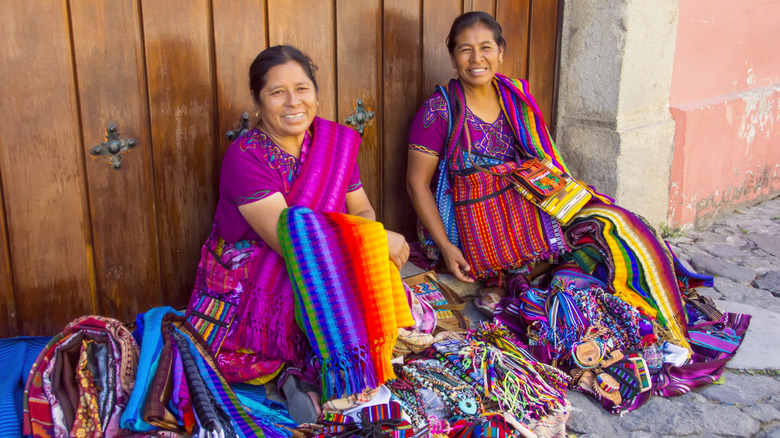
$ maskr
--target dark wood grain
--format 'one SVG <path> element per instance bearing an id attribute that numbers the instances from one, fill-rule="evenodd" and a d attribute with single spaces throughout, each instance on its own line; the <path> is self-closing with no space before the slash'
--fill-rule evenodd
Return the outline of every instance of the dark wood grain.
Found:
<path id="1" fill-rule="evenodd" d="M 221 0 L 212 3 L 214 26 L 214 47 L 216 71 L 217 103 L 219 126 L 217 136 L 220 145 L 218 160 L 219 164 L 229 143 L 225 133 L 235 128 L 243 113 L 248 113 L 253 124 L 255 121 L 256 106 L 250 94 L 248 75 L 249 67 L 254 59 L 267 45 L 266 37 L 264 3 L 257 0 Z"/>
<path id="2" fill-rule="evenodd" d="M 382 188 L 384 223 L 387 228 L 404 234 L 409 241 L 416 241 L 415 230 L 416 215 L 406 191 L 406 179 L 408 136 L 410 126 L 423 98 L 421 90 L 422 68 L 421 61 L 422 57 L 420 24 L 421 16 L 419 3 L 402 0 L 384 0 L 384 17 L 383 78 L 383 149 L 382 158 L 384 173 Z"/>
<path id="3" fill-rule="evenodd" d="M 528 78 L 549 123 L 554 93 L 554 40 L 557 12 L 543 0 L 372 0 L 368 2 L 303 0 L 292 5 L 281 0 L 127 0 L 123 2 L 48 0 L 5 0 L 0 3 L 0 167 L 0 336 L 52 334 L 76 317 L 94 312 L 127 320 L 134 313 L 158 304 L 184 306 L 191 292 L 201 245 L 212 225 L 221 157 L 227 144 L 224 135 L 247 109 L 255 115 L 248 89 L 247 68 L 256 54 L 269 44 L 294 44 L 310 54 L 319 67 L 320 116 L 341 122 L 360 95 L 378 114 L 368 129 L 360 157 L 366 189 L 384 224 L 413 240 L 415 215 L 405 192 L 406 153 L 409 125 L 421 102 L 432 94 L 435 86 L 455 76 L 444 41 L 453 19 L 463 11 L 484 10 L 494 14 L 503 26 L 509 47 L 502 71 L 514 77 Z M 116 173 L 104 162 L 87 155 L 87 149 L 103 140 L 107 122 L 116 122 L 123 137 L 136 137 L 139 146 L 127 154 L 122 172 Z"/>
<path id="4" fill-rule="evenodd" d="M 381 95 L 378 91 L 380 80 L 379 67 L 382 59 L 381 34 L 382 26 L 380 4 L 379 0 L 365 0 L 358 2 L 341 0 L 336 3 L 337 47 L 337 60 L 338 122 L 344 124 L 347 117 L 353 113 L 357 98 L 361 98 L 365 106 L 374 111 L 375 116 L 364 129 L 358 160 L 361 172 L 361 181 L 371 203 L 376 212 L 378 220 L 383 220 L 383 210 L 381 186 L 383 169 L 380 133 L 384 118 L 382 108 Z"/>
<path id="5" fill-rule="evenodd" d="M 0 108 L 0 140 L 0 173 L 3 179 L 3 194 L 15 293 L 15 301 L 20 332 L 26 335 L 51 335 L 59 331 L 72 319 L 95 311 L 96 291 L 83 162 L 84 156 L 78 129 L 79 123 L 71 55 L 69 22 L 66 1 L 35 0 L 10 0 L 0 2 Z"/>
<path id="6" fill-rule="evenodd" d="M 5 219 L 5 210 L 2 193 L 3 193 L 2 176 L 0 173 L 0 338 L 12 337 L 18 335 L 18 331 L 15 301 L 13 286 L 13 278 L 10 259 Z M 0 148 L 4 147 L 0 136 Z"/>
<path id="7" fill-rule="evenodd" d="M 86 166 L 96 266 L 99 314 L 131 322 L 136 314 L 162 304 L 155 206 L 155 187 L 152 169 L 152 152 L 149 130 L 149 120 L 139 6 L 134 0 L 109 4 L 101 0 L 81 0 L 71 3 L 71 22 L 73 26 L 74 59 L 78 80 L 78 92 L 83 140 L 83 149 L 88 150 L 104 141 L 108 123 L 114 124 L 119 130 L 121 139 L 134 138 L 139 144 L 125 154 L 121 172 L 114 171 L 106 159 L 87 155 Z"/>
<path id="8" fill-rule="evenodd" d="M 151 131 L 154 161 L 154 174 L 160 238 L 160 254 L 164 303 L 176 307 L 185 306 L 193 286 L 202 243 L 208 235 L 213 221 L 218 179 L 216 159 L 219 142 L 215 135 L 216 116 L 213 69 L 213 50 L 210 2 L 206 0 L 183 2 L 175 0 L 144 0 L 142 4 L 150 109 Z"/>
<path id="9" fill-rule="evenodd" d="M 538 106 L 548 124 L 552 121 L 552 112 L 555 81 L 555 64 L 557 57 L 557 43 L 556 39 L 558 20 L 558 2 L 550 0 L 533 0 L 531 9 L 529 54 L 528 55 L 529 63 L 528 76 L 530 92 L 535 98 Z"/>
<path id="10" fill-rule="evenodd" d="M 299 0 L 294 3 L 294 7 L 287 0 L 268 0 L 267 4 L 269 45 L 290 44 L 302 50 L 309 55 L 318 67 L 316 74 L 319 90 L 319 102 L 318 115 L 329 120 L 336 120 L 337 112 L 336 74 L 335 17 L 334 3 L 330 1 L 314 0 Z"/>
<path id="11" fill-rule="evenodd" d="M 445 41 L 454 19 L 462 13 L 462 4 L 460 0 L 423 0 L 423 58 L 422 63 L 423 69 L 422 92 L 424 100 L 433 94 L 436 85 L 443 85 L 456 76 Z"/>
<path id="12" fill-rule="evenodd" d="M 503 34 L 507 43 L 503 63 L 498 71 L 512 78 L 527 79 L 528 75 L 528 34 L 530 7 L 530 0 L 496 0 L 496 19 L 502 26 Z"/>

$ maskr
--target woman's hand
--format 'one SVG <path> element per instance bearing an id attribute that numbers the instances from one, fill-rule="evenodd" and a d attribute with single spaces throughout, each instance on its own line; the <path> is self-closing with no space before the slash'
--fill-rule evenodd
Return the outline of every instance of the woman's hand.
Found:
<path id="1" fill-rule="evenodd" d="M 443 224 L 433 195 L 430 188 L 431 179 L 439 163 L 439 158 L 414 150 L 410 149 L 408 155 L 407 190 L 420 220 L 440 249 L 446 265 L 450 272 L 460 281 L 470 283 L 475 281 L 467 275 L 471 269 L 459 248 L 452 244 L 449 240 Z"/>
<path id="2" fill-rule="evenodd" d="M 440 248 L 441 254 L 444 258 L 445 263 L 449 271 L 460 281 L 470 283 L 474 282 L 474 279 L 468 276 L 471 269 L 460 249 L 451 243 L 447 242 L 444 246 Z"/>
<path id="3" fill-rule="evenodd" d="M 386 229 L 389 252 L 389 258 L 397 267 L 400 271 L 403 265 L 405 264 L 409 257 L 410 249 L 404 237 L 400 234 Z"/>

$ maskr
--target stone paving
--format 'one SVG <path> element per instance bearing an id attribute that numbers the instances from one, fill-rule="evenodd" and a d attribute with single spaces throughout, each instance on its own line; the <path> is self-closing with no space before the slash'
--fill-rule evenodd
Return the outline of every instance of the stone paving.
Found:
<path id="1" fill-rule="evenodd" d="M 720 381 L 678 397 L 653 397 L 643 406 L 622 416 L 611 415 L 590 397 L 575 391 L 568 391 L 568 397 L 574 408 L 567 424 L 569 437 L 590 438 L 627 437 L 688 437 L 692 438 L 741 437 L 780 438 L 780 197 L 755 206 L 737 211 L 713 222 L 709 227 L 680 233 L 667 238 L 680 259 L 698 272 L 716 276 L 714 287 L 698 289 L 700 294 L 712 297 L 723 311 L 753 314 L 750 328 L 737 355 L 730 361 Z M 465 296 L 474 296 L 479 286 L 460 283 L 451 276 L 442 274 L 441 278 Z M 470 305 L 466 313 L 473 322 L 481 317 Z M 419 272 L 407 264 L 404 268 L 404 277 Z"/>

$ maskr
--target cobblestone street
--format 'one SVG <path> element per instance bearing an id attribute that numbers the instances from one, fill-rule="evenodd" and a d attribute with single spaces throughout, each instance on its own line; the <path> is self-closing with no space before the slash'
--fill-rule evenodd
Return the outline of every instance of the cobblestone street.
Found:
<path id="1" fill-rule="evenodd" d="M 569 400 L 575 408 L 567 424 L 569 434 L 580 438 L 615 437 L 780 437 L 780 292 L 780 197 L 758 205 L 738 211 L 717 220 L 705 229 L 690 231 L 668 238 L 679 258 L 699 272 L 715 276 L 715 287 L 699 289 L 700 294 L 712 297 L 723 311 L 753 314 L 750 328 L 738 353 L 727 365 L 727 370 L 717 384 L 709 385 L 679 397 L 669 398 L 653 397 L 642 407 L 621 417 L 612 416 L 588 396 L 569 390 Z"/>

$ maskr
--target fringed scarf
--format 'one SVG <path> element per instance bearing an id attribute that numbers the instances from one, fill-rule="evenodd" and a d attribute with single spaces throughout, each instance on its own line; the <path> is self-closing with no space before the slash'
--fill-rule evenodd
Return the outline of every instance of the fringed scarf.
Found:
<path id="1" fill-rule="evenodd" d="M 295 296 L 295 315 L 322 364 L 323 399 L 339 398 L 378 386 L 395 377 L 390 361 L 398 327 L 414 326 L 397 267 L 390 261 L 385 230 L 382 224 L 355 216 L 333 213 L 319 213 L 303 207 L 290 207 L 282 213 L 278 227 L 279 237 Z"/>
<path id="2" fill-rule="evenodd" d="M 224 344 L 234 350 L 250 350 L 265 359 L 294 360 L 305 356 L 305 338 L 290 316 L 294 311 L 293 292 L 283 258 L 266 245 L 261 248 L 253 263 L 254 268 L 248 280 L 249 287 L 242 293 L 236 318 Z M 312 145 L 299 175 L 296 179 L 286 200 L 288 205 L 297 205 L 324 212 L 340 212 L 344 205 L 351 172 L 354 168 L 361 138 L 354 130 L 315 116 L 312 126 Z"/>
<path id="3" fill-rule="evenodd" d="M 640 218 L 623 208 L 613 205 L 590 205 L 581 210 L 566 233 L 567 240 L 573 248 L 583 246 L 585 241 L 590 241 L 603 252 L 605 261 L 609 265 L 608 280 L 615 295 L 634 306 L 643 309 L 645 313 L 655 318 L 670 331 L 674 338 L 680 345 L 690 349 L 687 337 L 687 323 L 684 306 L 671 256 L 666 247 Z"/>

